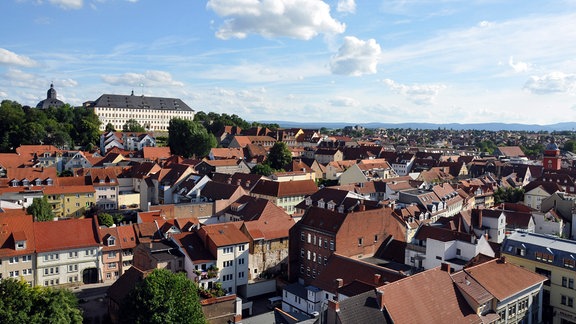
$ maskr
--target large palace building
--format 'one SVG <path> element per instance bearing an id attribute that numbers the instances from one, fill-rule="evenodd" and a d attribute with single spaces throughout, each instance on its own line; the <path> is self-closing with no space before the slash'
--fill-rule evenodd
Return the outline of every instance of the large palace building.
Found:
<path id="1" fill-rule="evenodd" d="M 123 125 L 130 119 L 134 119 L 149 131 L 167 131 L 171 118 L 177 118 L 193 120 L 195 111 L 186 104 L 181 99 L 156 97 L 136 96 L 132 90 L 132 95 L 119 95 L 105 94 L 101 96 L 95 101 L 84 102 L 84 106 L 92 108 L 101 121 L 100 130 L 103 131 L 108 123 L 112 124 L 115 129 L 122 129 Z"/>

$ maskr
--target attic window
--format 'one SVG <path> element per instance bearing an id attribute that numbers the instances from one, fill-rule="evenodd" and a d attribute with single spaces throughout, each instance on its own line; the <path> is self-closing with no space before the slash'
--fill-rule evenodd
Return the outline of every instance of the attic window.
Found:
<path id="1" fill-rule="evenodd" d="M 25 186 L 29 186 L 30 183 L 28 179 L 23 179 L 22 181 L 22 185 Z"/>
<path id="2" fill-rule="evenodd" d="M 34 179 L 36 180 L 34 181 L 36 186 L 40 186 L 42 181 L 40 180 L 42 179 L 36 178 L 38 179 Z"/>
<path id="3" fill-rule="evenodd" d="M 12 180 L 11 183 L 12 187 L 17 187 L 18 185 L 18 181 L 16 180 Z"/>
<path id="4" fill-rule="evenodd" d="M 26 248 L 26 241 L 17 241 L 15 246 L 16 250 L 22 250 Z"/>
<path id="5" fill-rule="evenodd" d="M 50 186 L 54 185 L 53 184 L 53 180 L 50 178 L 49 177 L 46 181 L 46 184 Z"/>
<path id="6" fill-rule="evenodd" d="M 564 267 L 573 268 L 576 266 L 576 260 L 572 259 L 564 258 L 563 261 Z"/>
<path id="7" fill-rule="evenodd" d="M 115 237 L 111 236 L 108 239 L 108 246 L 114 246 L 115 244 Z"/>

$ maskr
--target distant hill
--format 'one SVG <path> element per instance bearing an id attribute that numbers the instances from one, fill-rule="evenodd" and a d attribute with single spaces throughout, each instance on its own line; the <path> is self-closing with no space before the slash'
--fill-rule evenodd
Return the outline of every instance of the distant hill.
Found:
<path id="1" fill-rule="evenodd" d="M 508 123 L 486 123 L 468 124 L 450 123 L 446 124 L 426 123 L 355 123 L 333 122 L 300 122 L 278 121 L 259 121 L 262 123 L 275 123 L 284 128 L 305 128 L 318 129 L 324 127 L 330 129 L 335 129 L 358 125 L 368 128 L 395 128 L 430 129 L 434 129 L 443 128 L 455 130 L 479 130 L 498 131 L 502 130 L 517 131 L 546 131 L 550 132 L 555 131 L 572 131 L 576 129 L 576 122 L 566 122 L 547 125 Z"/>

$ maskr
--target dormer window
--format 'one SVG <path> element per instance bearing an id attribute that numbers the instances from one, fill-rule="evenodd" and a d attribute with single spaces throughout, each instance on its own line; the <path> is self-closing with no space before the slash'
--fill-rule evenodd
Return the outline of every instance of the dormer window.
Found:
<path id="1" fill-rule="evenodd" d="M 37 177 L 34 181 L 36 186 L 40 186 L 42 184 L 42 180 L 38 178 Z"/>
<path id="2" fill-rule="evenodd" d="M 46 183 L 48 186 L 52 186 L 53 184 L 53 180 L 51 178 L 47 178 L 49 179 L 46 179 Z"/>
<path id="3" fill-rule="evenodd" d="M 17 180 L 13 180 L 10 182 L 12 187 L 18 187 L 18 182 Z"/>
<path id="4" fill-rule="evenodd" d="M 328 202 L 327 207 L 328 209 L 333 210 L 335 207 L 335 205 L 333 201 L 329 201 L 331 202 Z"/>
<path id="5" fill-rule="evenodd" d="M 108 246 L 115 246 L 115 238 L 114 236 L 110 236 L 107 241 L 108 241 Z"/>
<path id="6" fill-rule="evenodd" d="M 22 180 L 22 185 L 25 186 L 29 186 L 30 183 L 28 179 L 27 180 L 26 178 Z"/>
<path id="7" fill-rule="evenodd" d="M 26 249 L 26 241 L 17 241 L 15 245 L 15 249 L 17 250 L 21 250 Z"/>
<path id="8" fill-rule="evenodd" d="M 321 208 L 325 208 L 325 203 L 321 198 L 318 202 L 318 207 Z"/>
<path id="9" fill-rule="evenodd" d="M 312 199 L 309 197 L 307 197 L 306 200 L 306 206 L 308 206 L 312 205 Z"/>

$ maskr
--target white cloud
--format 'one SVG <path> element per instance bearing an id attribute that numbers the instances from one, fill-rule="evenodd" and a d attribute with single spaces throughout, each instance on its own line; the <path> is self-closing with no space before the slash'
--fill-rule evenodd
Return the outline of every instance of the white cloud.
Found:
<path id="1" fill-rule="evenodd" d="M 508 63 L 510 67 L 512 67 L 513 70 L 518 73 L 523 72 L 527 72 L 530 68 L 530 64 L 525 62 L 519 61 L 517 61 L 515 62 L 512 56 L 511 56 Z"/>
<path id="2" fill-rule="evenodd" d="M 0 64 L 14 65 L 28 67 L 32 67 L 36 65 L 36 62 L 28 57 L 16 54 L 16 53 L 10 51 L 3 48 L 0 48 Z"/>
<path id="3" fill-rule="evenodd" d="M 494 25 L 494 23 L 487 21 L 484 20 L 479 23 L 478 24 L 479 27 L 486 28 L 493 27 Z"/>
<path id="4" fill-rule="evenodd" d="M 355 107 L 359 106 L 359 102 L 355 99 L 353 98 L 340 96 L 333 99 L 329 100 L 330 105 L 338 107 Z"/>
<path id="5" fill-rule="evenodd" d="M 184 85 L 181 81 L 175 81 L 170 73 L 164 71 L 160 71 L 150 70 L 152 71 L 147 71 L 143 74 L 135 73 L 127 73 L 120 75 L 103 75 L 102 80 L 107 83 L 114 85 L 121 85 L 138 86 L 142 85 L 149 86 L 175 86 L 180 87 Z"/>
<path id="6" fill-rule="evenodd" d="M 282 36 L 300 39 L 308 40 L 320 34 L 339 34 L 344 32 L 346 26 L 330 16 L 330 6 L 323 1 L 297 0 L 208 0 L 207 7 L 225 20 L 216 33 L 217 37 L 223 39 L 237 38 L 242 39 L 251 33 L 261 35 L 265 37 L 277 37 Z"/>
<path id="7" fill-rule="evenodd" d="M 78 9 L 82 8 L 83 4 L 83 0 L 49 0 L 50 3 L 54 5 L 58 6 L 63 9 Z"/>
<path id="8" fill-rule="evenodd" d="M 355 0 L 339 0 L 337 6 L 337 11 L 340 12 L 351 13 L 355 13 L 356 9 L 356 5 Z"/>
<path id="9" fill-rule="evenodd" d="M 560 72 L 553 72 L 540 76 L 531 76 L 529 80 L 524 84 L 524 89 L 536 94 L 561 93 L 576 94 L 576 74 L 567 74 Z"/>
<path id="10" fill-rule="evenodd" d="M 447 87 L 445 85 L 439 84 L 419 85 L 421 84 L 407 85 L 398 83 L 390 79 L 386 79 L 382 81 L 393 91 L 406 97 L 410 101 L 418 105 L 430 105 L 434 104 L 435 99 L 440 92 L 440 91 L 445 89 Z"/>
<path id="11" fill-rule="evenodd" d="M 344 43 L 339 49 L 337 55 L 333 56 L 330 63 L 330 66 L 332 73 L 337 74 L 359 76 L 365 74 L 373 74 L 377 72 L 377 66 L 379 57 L 381 53 L 380 45 L 373 39 L 365 41 L 352 36 L 344 37 Z"/>

